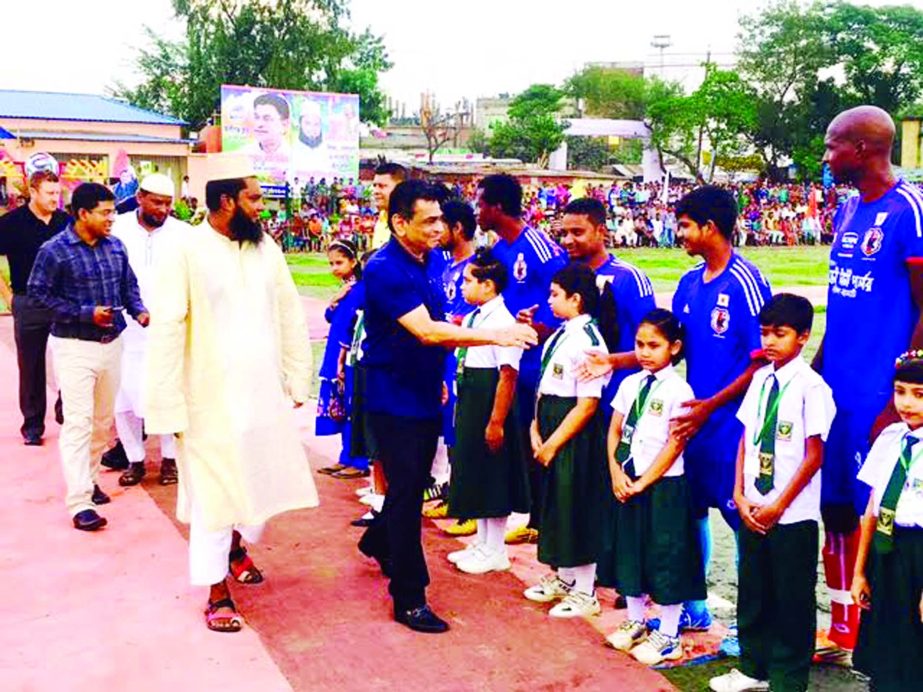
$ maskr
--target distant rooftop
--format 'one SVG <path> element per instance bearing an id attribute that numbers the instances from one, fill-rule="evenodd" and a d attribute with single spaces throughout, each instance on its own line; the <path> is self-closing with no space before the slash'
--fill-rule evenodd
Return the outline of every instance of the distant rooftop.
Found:
<path id="1" fill-rule="evenodd" d="M 187 123 L 174 117 L 135 107 L 117 99 L 98 95 L 65 93 L 9 90 L 0 90 L 0 117 L 27 119 L 41 119 L 92 122 L 110 122 L 181 126 Z"/>

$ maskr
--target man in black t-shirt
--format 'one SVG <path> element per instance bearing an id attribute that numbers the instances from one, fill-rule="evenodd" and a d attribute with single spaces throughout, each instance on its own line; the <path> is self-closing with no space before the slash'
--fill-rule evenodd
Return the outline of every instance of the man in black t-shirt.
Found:
<path id="1" fill-rule="evenodd" d="M 46 408 L 46 349 L 51 323 L 50 313 L 26 295 L 27 283 L 40 246 L 70 224 L 69 216 L 59 209 L 61 188 L 57 175 L 48 171 L 41 171 L 32 175 L 29 182 L 29 202 L 0 218 L 0 253 L 8 257 L 13 298 L 12 307 L 19 372 L 19 402 L 24 421 L 21 430 L 26 445 L 41 445 Z"/>

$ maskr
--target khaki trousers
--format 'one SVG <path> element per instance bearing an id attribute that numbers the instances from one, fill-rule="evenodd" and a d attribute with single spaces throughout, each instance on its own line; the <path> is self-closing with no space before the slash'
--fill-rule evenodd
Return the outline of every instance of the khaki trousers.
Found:
<path id="1" fill-rule="evenodd" d="M 94 484 L 98 481 L 102 455 L 107 448 L 113 421 L 115 400 L 119 385 L 122 344 L 120 338 L 105 344 L 97 342 L 51 336 L 50 340 L 55 368 L 64 401 L 64 420 L 59 441 L 61 461 L 67 489 L 65 503 L 71 517 L 82 511 L 94 508 L 91 498 Z"/>

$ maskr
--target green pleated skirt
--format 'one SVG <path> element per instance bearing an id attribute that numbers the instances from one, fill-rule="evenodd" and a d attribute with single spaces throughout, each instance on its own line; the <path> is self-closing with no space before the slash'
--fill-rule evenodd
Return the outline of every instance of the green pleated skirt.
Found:
<path id="1" fill-rule="evenodd" d="M 563 446 L 549 466 L 542 469 L 541 490 L 542 497 L 538 547 L 539 562 L 556 567 L 573 567 L 597 562 L 602 550 L 606 495 L 610 488 L 606 458 L 603 416 L 598 412 L 582 430 Z M 539 431 L 543 441 L 551 435 L 577 403 L 577 399 L 544 395 L 539 399 L 538 416 Z"/>
<path id="2" fill-rule="evenodd" d="M 854 654 L 854 667 L 872 678 L 872 688 L 878 692 L 920 689 L 923 678 L 923 625 L 920 615 L 920 601 L 923 590 L 923 529 L 895 527 L 893 551 L 881 554 L 872 544 L 866 573 L 871 589 L 871 608 L 862 612 L 857 645 Z"/>
<path id="3" fill-rule="evenodd" d="M 690 600 L 700 600 L 706 597 L 704 570 L 701 554 L 701 548 L 692 514 L 687 482 L 684 476 L 663 477 L 643 493 L 615 506 L 614 544 L 606 552 L 600 571 L 614 580 L 612 584 L 620 594 L 627 596 L 640 596 L 646 594 L 658 605 L 671 605 Z"/>
<path id="4" fill-rule="evenodd" d="M 503 447 L 495 454 L 489 450 L 485 441 L 485 431 L 493 409 L 500 371 L 493 368 L 466 368 L 459 383 L 455 414 L 456 441 L 451 455 L 452 469 L 448 503 L 450 516 L 464 519 L 502 517 L 514 512 L 529 512 L 530 500 L 527 459 L 518 422 L 518 408 L 515 398 L 505 421 Z"/>

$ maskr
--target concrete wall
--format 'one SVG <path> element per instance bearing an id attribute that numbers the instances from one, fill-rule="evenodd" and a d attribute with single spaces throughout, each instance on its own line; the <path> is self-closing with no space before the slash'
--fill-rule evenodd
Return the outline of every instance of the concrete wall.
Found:
<path id="1" fill-rule="evenodd" d="M 902 121 L 901 125 L 902 129 L 901 152 L 900 166 L 906 169 L 910 169 L 923 167 L 923 155 L 921 155 L 921 119 L 917 118 L 910 118 Z"/>

